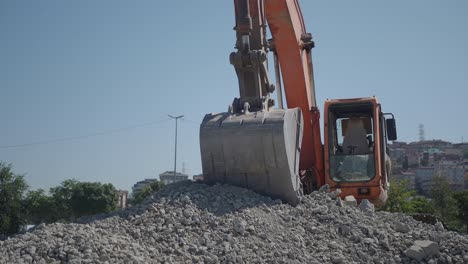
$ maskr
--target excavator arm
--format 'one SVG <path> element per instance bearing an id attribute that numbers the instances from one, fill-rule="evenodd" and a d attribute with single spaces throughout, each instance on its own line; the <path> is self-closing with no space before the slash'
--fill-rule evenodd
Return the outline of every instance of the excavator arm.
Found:
<path id="1" fill-rule="evenodd" d="M 257 111 L 270 108 L 274 103 L 270 96 L 275 88 L 270 79 L 268 72 L 267 54 L 268 50 L 266 38 L 266 25 L 263 0 L 234 0 L 236 17 L 236 25 L 234 29 L 236 30 L 236 52 L 232 52 L 230 56 L 230 62 L 234 67 L 238 76 L 240 97 L 234 99 L 232 104 L 233 112 L 240 113 L 245 107 L 249 111 Z"/>
<path id="2" fill-rule="evenodd" d="M 211 114 L 206 115 L 200 127 L 200 140 L 203 172 L 205 180 L 209 183 L 226 183 L 252 189 L 293 204 L 297 203 L 305 190 L 310 191 L 313 185 L 322 185 L 324 181 L 323 170 L 323 156 L 320 136 L 319 113 L 316 105 L 312 66 L 311 51 L 314 44 L 311 35 L 306 33 L 304 23 L 298 2 L 294 0 L 235 0 L 236 34 L 236 51 L 230 54 L 230 62 L 234 66 L 239 82 L 239 97 L 234 99 L 227 113 Z M 282 75 L 288 109 L 272 108 L 274 101 L 271 96 L 276 87 L 269 78 L 267 55 L 270 49 L 274 52 L 277 86 L 281 86 L 280 80 Z M 266 20 L 268 24 L 273 38 L 268 42 L 266 38 Z M 280 107 L 283 102 L 280 96 Z"/>
<path id="3" fill-rule="evenodd" d="M 235 69 L 239 82 L 239 97 L 234 99 L 226 113 L 207 114 L 200 127 L 200 142 L 204 179 L 209 183 L 226 183 L 251 189 L 296 205 L 303 194 L 327 183 L 333 189 L 342 188 L 342 195 L 352 195 L 359 199 L 368 199 L 379 202 L 385 202 L 389 173 L 386 150 L 387 139 L 396 140 L 395 123 L 393 117 L 385 130 L 384 118 L 376 98 L 361 98 L 326 100 L 324 111 L 325 146 L 322 145 L 320 131 L 320 115 L 316 102 L 311 52 L 314 45 L 311 34 L 307 33 L 298 0 L 234 0 L 236 23 L 236 51 L 231 53 L 230 60 Z M 269 76 L 267 54 L 271 50 L 273 54 L 276 79 L 274 86 Z M 355 129 L 348 125 L 366 120 L 364 129 Z M 271 94 L 277 89 L 279 108 L 272 108 L 275 104 Z M 266 21 L 270 29 L 272 40 L 266 40 Z M 286 96 L 287 108 L 283 108 L 282 85 Z M 350 149 L 345 154 L 343 148 Z"/>

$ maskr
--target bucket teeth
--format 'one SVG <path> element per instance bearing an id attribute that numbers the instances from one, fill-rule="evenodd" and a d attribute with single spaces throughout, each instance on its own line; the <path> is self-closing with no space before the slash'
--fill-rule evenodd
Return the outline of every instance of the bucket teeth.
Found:
<path id="1" fill-rule="evenodd" d="M 262 194 L 277 198 L 294 205 L 298 203 L 302 195 L 302 188 L 299 176 L 299 161 L 303 122 L 302 114 L 299 108 L 291 109 L 276 109 L 268 111 L 254 112 L 246 114 L 237 114 L 223 113 L 206 115 L 200 127 L 200 141 L 203 173 L 206 183 L 223 183 L 250 189 Z"/>

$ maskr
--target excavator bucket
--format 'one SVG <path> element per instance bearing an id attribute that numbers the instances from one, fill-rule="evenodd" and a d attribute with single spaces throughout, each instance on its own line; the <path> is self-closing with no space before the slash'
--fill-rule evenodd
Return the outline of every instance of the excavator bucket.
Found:
<path id="1" fill-rule="evenodd" d="M 299 175 L 299 166 L 300 148 L 302 140 L 303 123 L 302 112 L 298 107 L 291 109 L 275 109 L 244 114 L 233 114 L 229 113 L 211 114 L 206 115 L 200 127 L 200 141 L 203 173 L 204 179 L 208 183 L 224 183 L 250 189 L 273 198 L 277 198 L 294 205 L 298 203 L 302 195 L 302 188 Z"/>

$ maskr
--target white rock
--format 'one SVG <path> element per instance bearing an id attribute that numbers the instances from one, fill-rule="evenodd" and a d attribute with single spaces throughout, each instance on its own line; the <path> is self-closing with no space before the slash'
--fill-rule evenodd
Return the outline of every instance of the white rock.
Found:
<path id="1" fill-rule="evenodd" d="M 344 204 L 350 206 L 356 207 L 357 205 L 357 201 L 354 196 L 350 195 L 348 196 L 346 196 L 344 200 Z"/>

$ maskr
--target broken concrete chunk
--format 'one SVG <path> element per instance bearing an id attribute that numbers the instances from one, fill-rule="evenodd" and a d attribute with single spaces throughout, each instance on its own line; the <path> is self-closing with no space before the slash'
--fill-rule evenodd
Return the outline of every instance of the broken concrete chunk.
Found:
<path id="1" fill-rule="evenodd" d="M 439 252 L 439 245 L 436 243 L 432 241 L 426 240 L 416 240 L 413 245 L 404 252 L 405 255 L 415 260 L 420 261 L 425 258 L 427 257 L 431 257 L 438 254 Z"/>
<path id="2" fill-rule="evenodd" d="M 409 226 L 404 224 L 400 222 L 396 222 L 394 227 L 395 231 L 402 233 L 407 233 L 411 231 L 409 230 L 411 230 Z"/>
<path id="3" fill-rule="evenodd" d="M 319 192 L 323 192 L 327 193 L 330 192 L 330 186 L 327 184 L 323 185 L 323 186 L 319 188 Z"/>
<path id="4" fill-rule="evenodd" d="M 329 197 L 333 199 L 336 199 L 341 193 L 342 192 L 341 189 L 337 189 L 333 191 L 328 194 Z"/>
<path id="5" fill-rule="evenodd" d="M 355 206 L 353 207 L 357 206 L 357 201 L 354 196 L 350 195 L 348 196 L 346 196 L 344 200 L 344 203 L 349 206 Z"/>
<path id="6" fill-rule="evenodd" d="M 426 256 L 424 250 L 420 247 L 416 245 L 413 245 L 405 251 L 404 250 L 404 254 L 408 257 L 413 259 L 417 261 L 420 261 Z"/>
<path id="7" fill-rule="evenodd" d="M 343 207 L 344 205 L 343 201 L 339 196 L 336 200 L 336 205 L 339 207 Z"/>
<path id="8" fill-rule="evenodd" d="M 344 263 L 345 260 L 343 256 L 339 255 L 336 255 L 331 257 L 331 262 L 334 264 L 339 264 Z"/>
<path id="9" fill-rule="evenodd" d="M 435 225 L 434 225 L 436 230 L 439 231 L 444 231 L 445 229 L 442 223 L 438 221 L 437 221 Z"/>
<path id="10" fill-rule="evenodd" d="M 235 219 L 233 222 L 233 228 L 236 233 L 240 234 L 244 234 L 244 231 L 245 233 L 247 223 L 243 220 Z"/>
<path id="11" fill-rule="evenodd" d="M 324 205 L 325 206 L 317 206 L 316 208 L 312 209 L 312 213 L 314 214 L 318 214 L 323 215 L 328 213 L 328 207 Z"/>
<path id="12" fill-rule="evenodd" d="M 359 206 L 362 211 L 366 213 L 373 213 L 375 212 L 375 208 L 373 204 L 368 200 L 367 199 L 363 199 L 361 202 L 360 206 Z"/>
<path id="13" fill-rule="evenodd" d="M 343 224 L 341 225 L 340 225 L 338 229 L 338 233 L 343 236 L 346 236 L 351 233 L 351 229 L 347 224 Z"/>
<path id="14" fill-rule="evenodd" d="M 439 245 L 436 243 L 432 241 L 426 240 L 418 240 L 414 242 L 416 243 L 414 244 L 422 248 L 427 256 L 430 257 L 435 255 L 439 253 Z"/>

